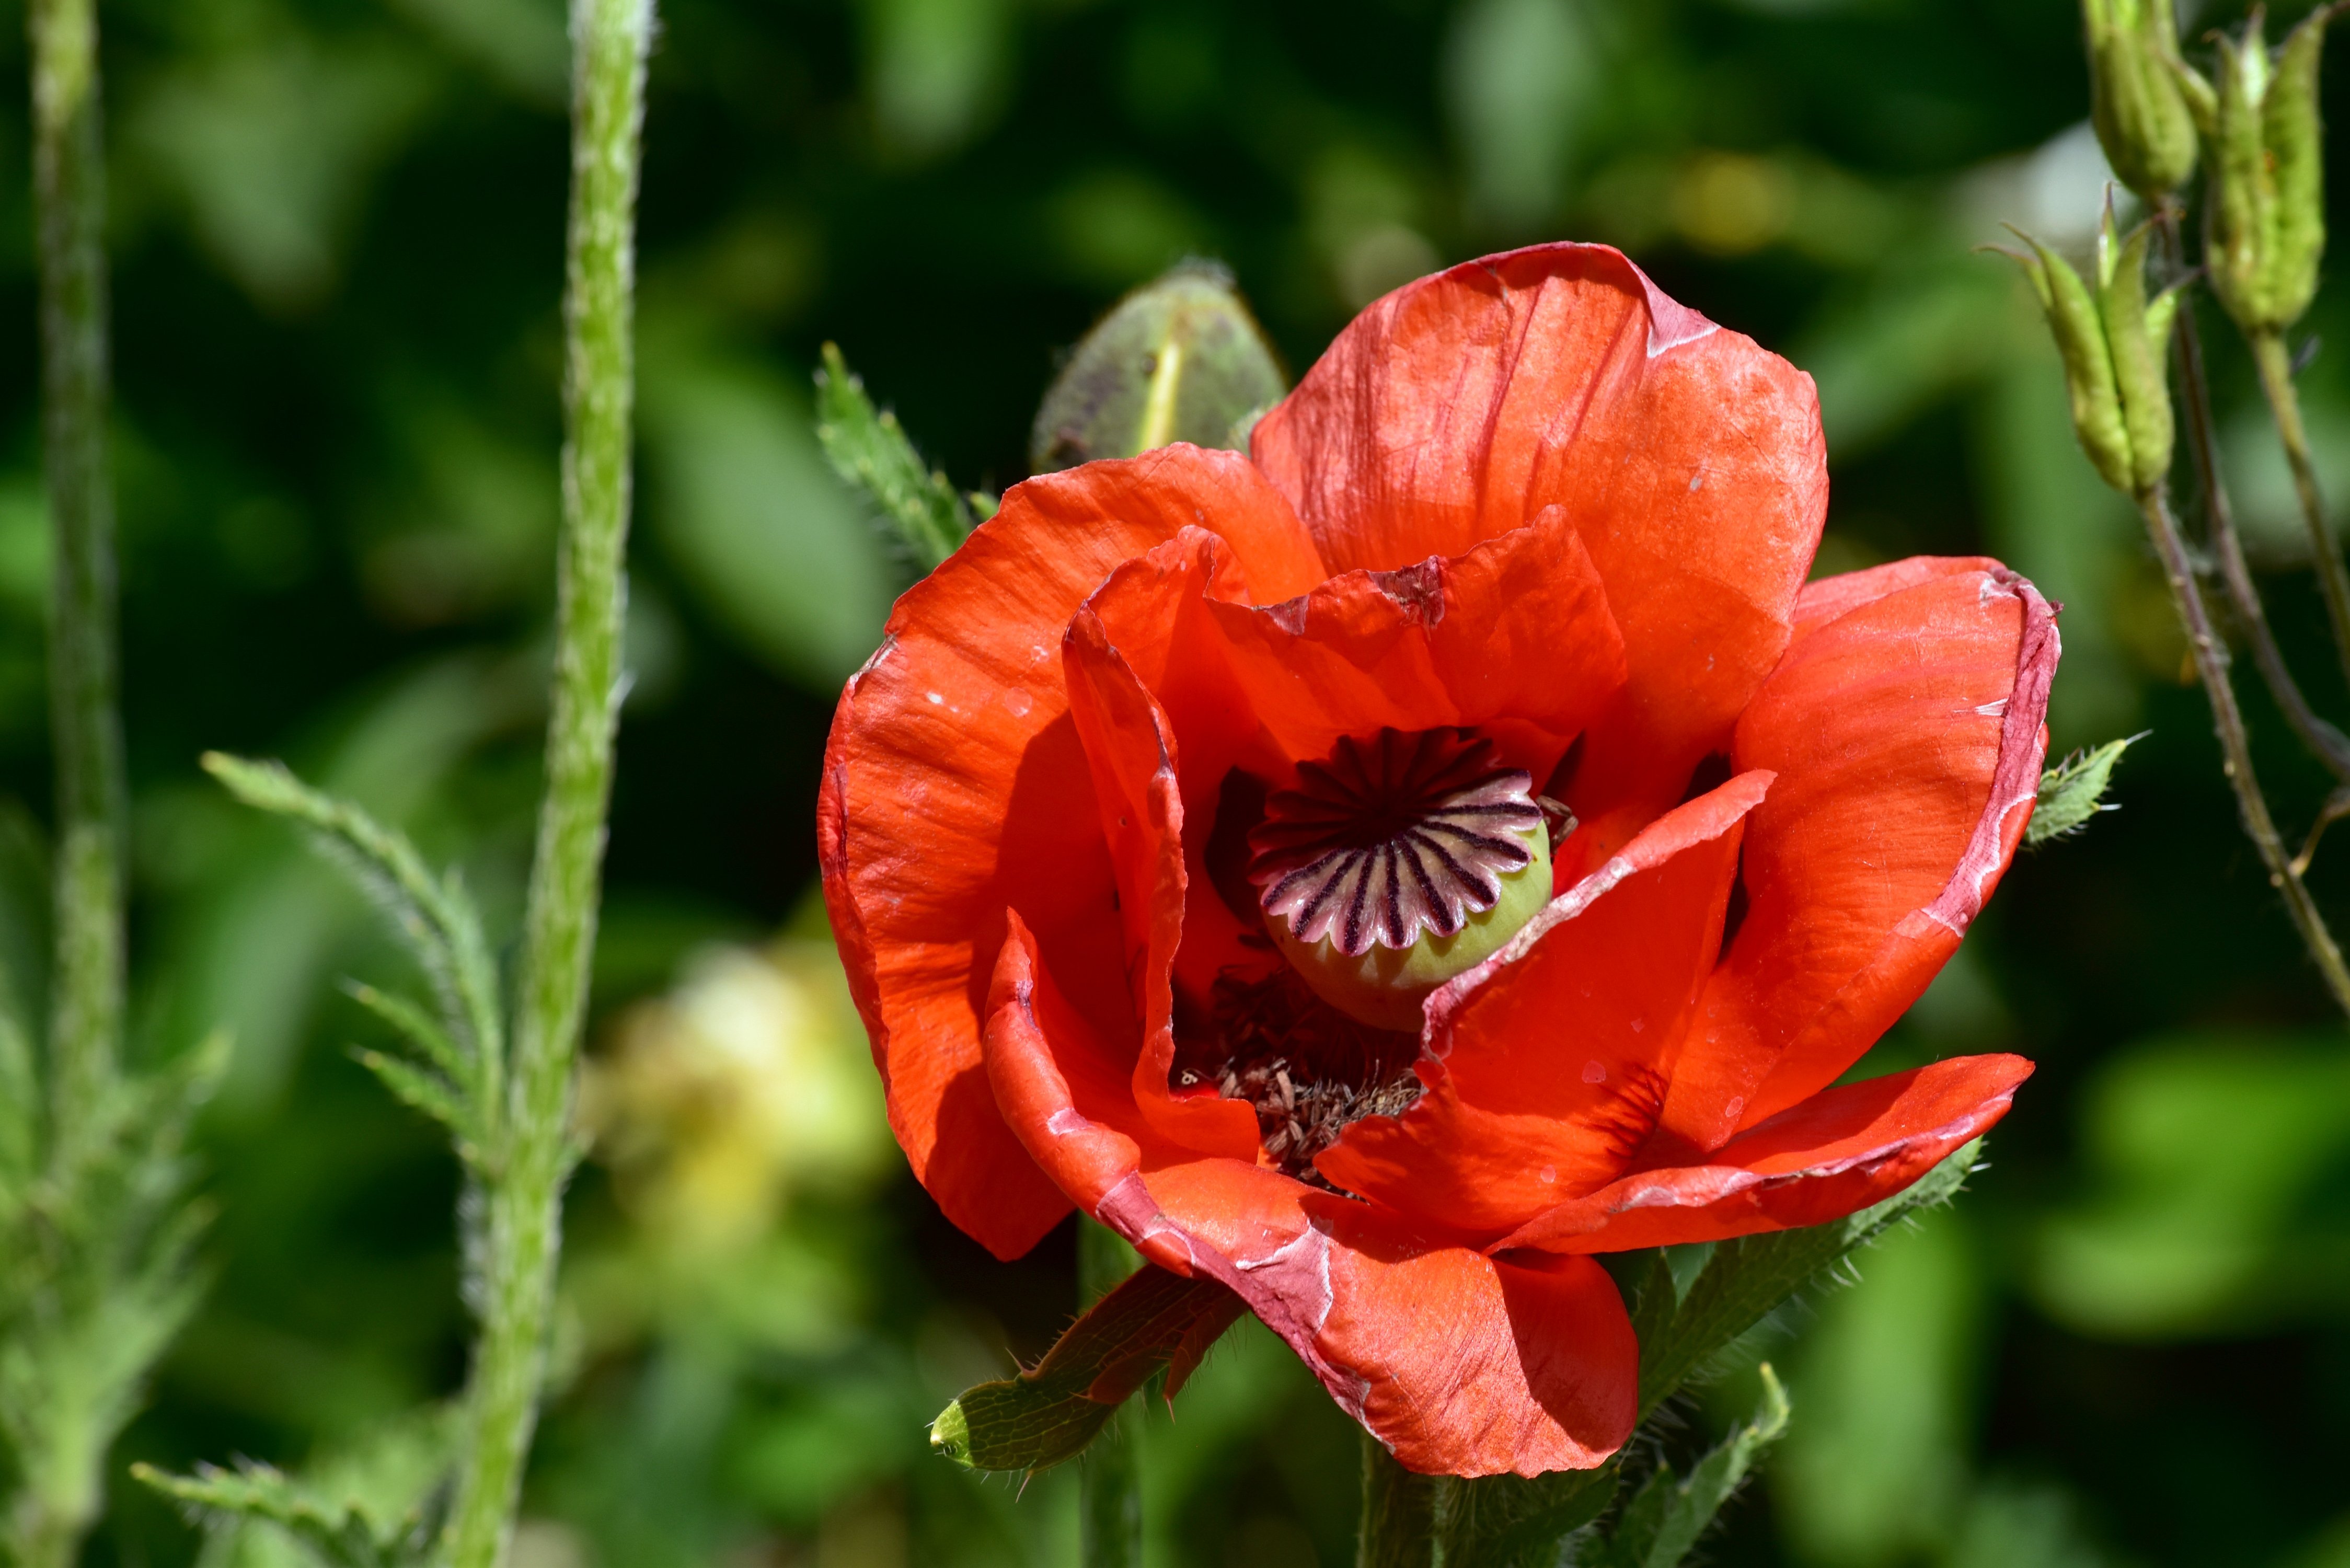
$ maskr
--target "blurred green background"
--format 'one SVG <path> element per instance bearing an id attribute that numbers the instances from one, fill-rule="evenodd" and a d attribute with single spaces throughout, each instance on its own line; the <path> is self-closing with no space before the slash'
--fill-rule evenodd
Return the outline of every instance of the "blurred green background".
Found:
<path id="1" fill-rule="evenodd" d="M 2012 269 L 1972 253 L 2007 218 L 2077 248 L 2101 192 L 2074 7 L 2044 0 L 666 0 L 652 78 L 643 224 L 642 446 L 631 660 L 587 1109 L 599 1143 L 574 1199 L 559 1378 L 530 1485 L 525 1568 L 1072 1563 L 1072 1479 L 977 1481 L 925 1453 L 923 1423 L 961 1386 L 1039 1354 L 1075 1303 L 1068 1232 L 1005 1267 L 952 1231 L 904 1174 L 809 900 L 814 777 L 832 701 L 904 578 L 812 441 L 808 373 L 827 337 L 962 484 L 1013 483 L 1054 358 L 1123 291 L 1187 254 L 1227 261 L 1294 369 L 1367 300 L 1440 264 L 1539 237 L 1621 244 L 1675 296 L 1791 357 L 1820 380 L 1835 485 L 1824 570 L 1920 551 L 1999 553 L 2068 607 L 2053 727 L 2060 748 L 2150 727 L 2118 774 L 2119 812 L 2021 863 L 1946 976 L 1864 1070 L 1994 1048 L 2041 1063 L 1968 1199 L 1863 1260 L 1861 1282 L 1752 1336 L 1792 1385 L 1794 1434 L 1710 1550 L 1717 1562 L 1834 1568 L 2350 1564 L 2342 1413 L 2350 1407 L 2350 1053 L 2240 836 L 2159 582 L 2126 514 L 2072 446 L 2053 354 Z M 555 514 L 565 40 L 556 0 L 109 0 L 108 28 L 128 702 L 136 809 L 139 1038 L 159 1053 L 229 1024 L 236 1064 L 205 1127 L 217 1283 L 118 1454 L 175 1467 L 240 1453 L 319 1470 L 393 1507 L 415 1490 L 463 1363 L 450 1159 L 344 1053 L 376 1033 L 331 981 L 400 974 L 360 904 L 280 826 L 239 814 L 194 769 L 203 747 L 279 754 L 461 862 L 510 929 L 528 839 Z M 1350 1562 L 1352 1437 L 1284 1349 L 1249 1325 L 1148 1430 L 1151 1552 L 1170 1566 Z M 0 132 L 0 953 L 26 977 L 42 939 L 32 866 L 47 799 L 26 134 L 16 94 Z M 2325 710 L 2350 715 L 2295 547 L 2290 493 L 2242 358 L 2210 319 L 2231 474 L 2290 652 Z M 120 1469 L 94 1563 L 255 1568 L 295 1561 L 274 1539 L 201 1536 Z M 2350 353 L 2324 351 L 2308 374 L 2309 413 L 2338 498 L 2350 502 Z M 2247 691 L 2274 794 L 2304 822 L 2324 786 Z M 1751 1397 L 1737 1366 L 1665 1441 L 1693 1446 Z M 2310 325 L 2350 343 L 2350 291 L 2330 289 Z M 2350 911 L 2350 844 L 2314 879 Z"/>

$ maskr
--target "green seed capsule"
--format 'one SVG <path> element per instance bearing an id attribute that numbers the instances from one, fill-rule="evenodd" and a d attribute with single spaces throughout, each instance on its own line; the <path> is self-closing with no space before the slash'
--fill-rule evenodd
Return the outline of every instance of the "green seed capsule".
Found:
<path id="1" fill-rule="evenodd" d="M 1328 934 L 1309 944 L 1298 940 L 1287 920 L 1269 920 L 1268 928 L 1279 950 L 1317 994 L 1349 1016 L 1378 1028 L 1415 1033 L 1420 1030 L 1424 1001 L 1436 988 L 1492 955 L 1530 921 L 1550 898 L 1552 876 L 1547 830 L 1540 827 L 1517 837 L 1529 857 L 1523 868 L 1502 876 L 1500 896 L 1491 907 L 1467 915 L 1460 929 L 1444 937 L 1423 929 L 1409 945 L 1399 950 L 1374 943 L 1359 955 L 1350 955 Z"/>
<path id="2" fill-rule="evenodd" d="M 1298 785 L 1269 797 L 1264 820 L 1251 834 L 1250 879 L 1258 887 L 1267 929 L 1280 951 L 1317 994 L 1350 1017 L 1380 1029 L 1418 1032 L 1427 994 L 1501 949 L 1548 900 L 1551 892 L 1550 826 L 1525 772 L 1497 765 L 1492 743 L 1461 731 L 1441 730 L 1409 735 L 1388 729 L 1367 743 L 1345 739 L 1327 760 L 1302 765 Z"/>

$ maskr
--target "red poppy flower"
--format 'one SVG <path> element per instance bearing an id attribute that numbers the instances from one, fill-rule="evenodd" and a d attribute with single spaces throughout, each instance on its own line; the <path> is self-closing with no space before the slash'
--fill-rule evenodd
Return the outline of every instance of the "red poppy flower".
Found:
<path id="1" fill-rule="evenodd" d="M 1376 303 L 1255 430 L 1252 456 L 1178 446 L 1031 480 L 894 611 L 882 649 L 846 687 L 829 742 L 818 824 L 827 903 L 909 1159 L 951 1219 L 1003 1257 L 1022 1254 L 1076 1204 L 1169 1269 L 1225 1282 L 1410 1469 L 1465 1475 L 1594 1466 L 1627 1439 L 1636 1413 L 1637 1346 L 1615 1284 L 1588 1254 L 1821 1222 L 1887 1197 L 1999 1118 L 2029 1064 L 1989 1055 L 1830 1088 L 1929 983 L 2002 872 L 2028 820 L 2046 742 L 2042 715 L 2059 647 L 2049 605 L 1991 560 L 1918 558 L 1805 585 L 1827 500 L 1823 442 L 1808 377 L 1670 300 L 1612 249 L 1552 244 L 1461 265 Z"/>

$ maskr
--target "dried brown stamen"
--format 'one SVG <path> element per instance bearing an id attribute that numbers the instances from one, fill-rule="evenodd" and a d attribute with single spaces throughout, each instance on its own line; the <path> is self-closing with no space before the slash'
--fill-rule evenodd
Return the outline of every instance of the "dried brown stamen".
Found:
<path id="1" fill-rule="evenodd" d="M 1267 1157 L 1284 1172 L 1315 1185 L 1328 1185 L 1313 1168 L 1313 1158 L 1336 1141 L 1346 1126 L 1368 1115 L 1399 1116 L 1418 1098 L 1422 1087 L 1412 1069 L 1420 1044 L 1414 1035 L 1371 1028 L 1330 1007 L 1286 967 L 1256 977 L 1228 971 L 1217 980 L 1211 1001 L 1211 1033 L 1180 1044 L 1173 1083 L 1179 1090 L 1205 1087 L 1253 1106 Z"/>

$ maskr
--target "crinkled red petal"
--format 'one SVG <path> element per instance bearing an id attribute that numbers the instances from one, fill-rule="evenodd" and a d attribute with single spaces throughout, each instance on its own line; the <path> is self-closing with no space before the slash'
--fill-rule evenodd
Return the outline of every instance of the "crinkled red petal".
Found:
<path id="1" fill-rule="evenodd" d="M 1781 358 L 1669 299 L 1621 254 L 1602 245 L 1551 244 L 1484 258 L 1403 287 L 1363 311 L 1252 436 L 1256 461 L 1295 506 L 1331 568 L 1395 569 L 1435 554 L 1452 556 L 1526 524 L 1553 504 L 1566 507 L 1596 566 L 1625 640 L 1629 676 L 1615 708 L 1594 728 L 1569 799 L 1586 821 L 1562 869 L 1562 887 L 1597 866 L 1682 793 L 1696 763 L 1727 744 L 1734 721 L 1787 646 L 1792 607 L 1816 545 L 1827 497 L 1825 451 L 1811 379 Z"/>
<path id="2" fill-rule="evenodd" d="M 1341 1404 L 1416 1471 L 1471 1475 L 1591 1468 L 1627 1438 L 1638 1407 L 1638 1348 L 1614 1282 L 1589 1259 L 1498 1259 L 1414 1235 L 1393 1217 L 1239 1160 L 1192 1158 L 1160 1140 L 1140 1119 L 1108 1053 L 1037 963 L 1034 941 L 1015 917 L 996 974 L 986 1037 L 988 1067 L 1004 1116 L 1035 1159 L 1079 1205 L 1118 1231 L 1155 1262 L 1186 1275 L 1205 1274 L 1228 1285 L 1295 1351 Z"/>
<path id="3" fill-rule="evenodd" d="M 1827 1222 L 1890 1198 L 2004 1116 L 2016 1086 L 2033 1071 L 2031 1062 L 2002 1054 L 1951 1059 L 1908 1072 L 1827 1090 L 1743 1133 L 1698 1163 L 1640 1171 L 1545 1212 L 1498 1243 L 1497 1249 L 1525 1248 L 1586 1253 L 1702 1241 Z"/>
<path id="4" fill-rule="evenodd" d="M 1748 908 L 1707 989 L 1700 1024 L 1679 1059 L 1658 1136 L 1638 1163 L 1679 1166 L 1836 1080 L 1900 1016 L 1948 959 L 2010 860 L 2031 814 L 2045 748 L 2044 709 L 2059 648 L 2053 612 L 2030 584 L 1992 564 L 1914 561 L 1879 568 L 1853 583 L 1833 578 L 1807 592 L 1806 629 L 1741 722 L 1732 755 L 1738 766 L 1772 768 L 1779 780 L 1748 826 L 1742 878 Z"/>
<path id="5" fill-rule="evenodd" d="M 1068 713 L 1059 649 L 1069 618 L 1119 563 L 1198 524 L 1222 535 L 1253 578 L 1284 595 L 1302 592 L 1321 576 L 1317 556 L 1288 505 L 1243 457 L 1177 445 L 1131 461 L 1095 463 L 1014 487 L 995 518 L 898 603 L 879 650 L 845 688 L 828 745 L 818 822 L 826 898 L 888 1091 L 891 1124 L 916 1173 L 954 1222 L 1003 1257 L 1024 1252 L 1068 1207 L 1002 1123 L 982 1064 L 981 1012 L 1008 907 L 1019 908 L 1073 1002 L 1113 1038 L 1135 1037 L 1110 864 L 1085 756 Z"/>

